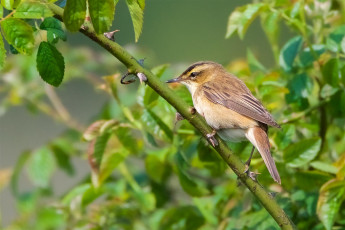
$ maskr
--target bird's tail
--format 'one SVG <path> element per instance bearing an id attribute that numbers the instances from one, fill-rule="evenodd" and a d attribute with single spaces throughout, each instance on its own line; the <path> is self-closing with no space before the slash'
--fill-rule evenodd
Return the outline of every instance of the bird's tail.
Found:
<path id="1" fill-rule="evenodd" d="M 252 127 L 254 128 L 249 128 L 246 134 L 247 139 L 257 148 L 260 154 L 263 159 L 266 166 L 269 172 L 272 177 L 277 183 L 281 184 L 281 180 L 275 164 L 274 160 L 271 155 L 270 150 L 270 145 L 266 131 L 263 128 L 259 127 Z"/>

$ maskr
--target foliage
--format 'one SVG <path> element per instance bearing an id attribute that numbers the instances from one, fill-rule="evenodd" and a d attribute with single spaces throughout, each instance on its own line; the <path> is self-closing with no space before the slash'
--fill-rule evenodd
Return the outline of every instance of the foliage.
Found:
<path id="1" fill-rule="evenodd" d="M 110 98 L 96 119 L 84 128 L 69 116 L 64 116 L 45 93 L 42 80 L 36 78 L 35 65 L 43 80 L 55 87 L 82 75 L 86 81 L 91 79 L 90 72 L 98 73 L 100 69 L 114 70 L 114 62 L 102 63 L 102 67 L 90 67 L 87 58 L 92 59 L 92 52 L 78 50 L 67 52 L 60 48 L 70 67 L 69 71 L 64 74 L 64 58 L 55 46 L 61 40 L 66 40 L 66 35 L 59 21 L 53 17 L 47 1 L 11 1 L 3 0 L 0 7 L 1 25 L 2 36 L 12 48 L 12 53 L 28 54 L 37 53 L 36 63 L 35 58 L 17 55 L 15 69 L 10 62 L 4 63 L 6 52 L 0 37 L 1 90 L 6 94 L 1 104 L 2 111 L 13 105 L 23 104 L 33 111 L 45 113 L 69 127 L 64 134 L 38 149 L 23 153 L 12 173 L 11 188 L 16 200 L 19 214 L 18 218 L 4 229 L 234 229 L 279 229 L 275 222 L 245 188 L 237 186 L 236 178 L 211 147 L 204 142 L 189 123 L 183 120 L 174 127 L 175 110 L 150 88 L 142 84 L 138 86 L 135 103 L 125 103 L 134 94 L 119 84 L 119 74 L 104 76 L 102 82 L 91 81 L 95 88 L 101 89 Z M 261 158 L 257 154 L 250 167 L 262 173 L 258 178 L 261 184 L 274 193 L 278 201 L 300 229 L 340 229 L 345 227 L 344 181 L 345 175 L 345 99 L 345 4 L 340 0 L 294 1 L 269 0 L 242 6 L 234 10 L 229 17 L 226 36 L 231 37 L 236 33 L 243 39 L 253 20 L 259 19 L 271 45 L 275 63 L 274 68 L 266 68 L 249 49 L 247 60 L 228 64 L 227 69 L 239 76 L 274 115 L 282 126 L 282 130 L 270 129 L 272 149 L 282 180 L 282 187 L 272 182 Z M 63 18 L 67 29 L 77 31 L 83 23 L 86 15 L 90 15 L 90 20 L 98 33 L 106 33 L 112 22 L 117 1 L 107 1 L 100 5 L 98 1 L 87 1 L 90 11 L 86 13 L 86 1 L 67 1 Z M 57 197 L 51 184 L 51 177 L 60 169 L 73 178 L 75 170 L 72 162 L 75 158 L 88 160 L 91 169 L 89 174 L 61 197 Z M 145 0 L 127 0 L 135 31 L 136 41 L 141 33 Z M 233 144 L 229 146 L 244 159 L 249 155 L 251 147 L 248 143 Z M 33 190 L 24 193 L 19 188 L 18 178 L 25 172 L 33 185 Z M 158 76 L 164 78 L 167 71 L 177 71 L 167 65 L 160 65 L 151 70 Z M 174 86 L 177 95 L 183 97 L 190 103 L 190 96 L 185 88 Z M 289 38 L 281 46 L 279 34 L 284 32 L 282 28 L 290 28 Z"/>

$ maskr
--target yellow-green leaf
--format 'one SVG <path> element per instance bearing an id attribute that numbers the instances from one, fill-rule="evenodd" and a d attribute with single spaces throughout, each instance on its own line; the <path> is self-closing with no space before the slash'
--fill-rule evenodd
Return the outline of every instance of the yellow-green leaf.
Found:
<path id="1" fill-rule="evenodd" d="M 115 1 L 113 0 L 105 0 L 101 1 L 97 0 L 88 0 L 89 6 L 89 11 L 92 22 L 92 23 L 97 34 L 100 34 L 108 31 L 112 23 L 114 17 L 115 9 Z"/>
<path id="2" fill-rule="evenodd" d="M 13 18 L 7 18 L 0 23 L 3 33 L 4 36 L 8 43 L 21 53 L 26 54 L 31 54 L 34 47 L 34 41 L 33 30 L 31 26 L 25 22 L 19 19 Z"/>
<path id="3" fill-rule="evenodd" d="M 21 2 L 16 9 L 13 16 L 16 18 L 23 18 L 38 19 L 42 18 L 49 17 L 53 16 L 53 12 L 49 9 L 47 5 L 39 2 L 25 1 L 23 2 Z"/>
<path id="4" fill-rule="evenodd" d="M 1 5 L 8 10 L 12 10 L 13 8 L 14 0 L 1 0 Z"/>
<path id="5" fill-rule="evenodd" d="M 143 10 L 142 5 L 139 4 L 139 1 L 135 0 L 126 0 L 129 10 L 134 28 L 135 36 L 135 41 L 137 42 L 142 31 L 143 23 L 143 14 L 144 14 Z"/>
<path id="6" fill-rule="evenodd" d="M 0 33 L 0 70 L 3 66 L 5 61 L 6 55 L 6 51 L 4 47 L 4 44 L 3 39 Z"/>
<path id="7" fill-rule="evenodd" d="M 64 11 L 63 20 L 65 25 L 68 30 L 73 31 L 78 31 L 84 22 L 86 14 L 86 0 L 67 0 L 67 2 Z"/>

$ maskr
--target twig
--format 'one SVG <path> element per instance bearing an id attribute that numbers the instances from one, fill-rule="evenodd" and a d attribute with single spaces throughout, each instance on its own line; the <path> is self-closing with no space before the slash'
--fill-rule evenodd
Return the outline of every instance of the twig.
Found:
<path id="1" fill-rule="evenodd" d="M 212 132 L 212 129 L 208 126 L 203 118 L 198 114 L 192 114 L 190 111 L 190 106 L 176 95 L 176 93 L 169 88 L 166 84 L 160 81 L 160 79 L 147 69 L 140 65 L 135 58 L 130 55 L 124 48 L 115 42 L 111 41 L 103 35 L 97 35 L 94 30 L 90 22 L 86 21 L 83 27 L 84 28 L 79 31 L 91 39 L 111 53 L 115 57 L 127 67 L 129 72 L 142 73 L 147 77 L 147 85 L 151 87 L 154 90 L 170 104 L 187 120 L 198 130 L 200 131 L 205 138 L 207 134 Z M 232 169 L 243 183 L 261 203 L 263 206 L 275 220 L 282 229 L 295 229 L 294 224 L 272 196 L 259 184 L 251 179 L 245 172 L 245 167 L 241 160 L 237 156 L 233 154 L 227 146 L 227 144 L 218 137 L 215 137 L 220 144 L 214 148 L 223 159 Z M 49 7 L 54 13 L 56 18 L 62 21 L 63 9 L 55 5 L 51 4 Z"/>

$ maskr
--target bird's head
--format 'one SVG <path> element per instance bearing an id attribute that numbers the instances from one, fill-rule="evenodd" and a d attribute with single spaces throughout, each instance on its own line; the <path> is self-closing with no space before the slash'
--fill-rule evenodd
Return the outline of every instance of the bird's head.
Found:
<path id="1" fill-rule="evenodd" d="M 218 75 L 220 71 L 224 71 L 224 69 L 221 65 L 214 62 L 208 61 L 202 61 L 193 64 L 186 69 L 179 77 L 172 79 L 168 80 L 167 83 L 171 83 L 178 82 L 187 86 L 189 89 L 197 87 L 203 84 L 204 83 L 212 80 L 214 76 Z"/>

